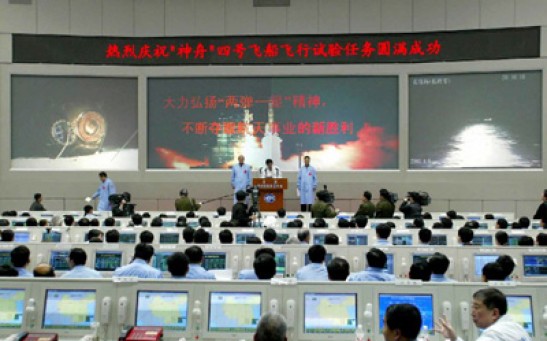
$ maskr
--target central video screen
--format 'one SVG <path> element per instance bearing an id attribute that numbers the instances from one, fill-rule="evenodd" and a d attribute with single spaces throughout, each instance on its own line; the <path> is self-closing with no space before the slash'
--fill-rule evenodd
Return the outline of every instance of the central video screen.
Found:
<path id="1" fill-rule="evenodd" d="M 312 165 L 321 170 L 343 170 L 398 169 L 398 80 L 396 76 L 353 76 L 349 77 L 269 77 L 193 78 L 152 78 L 148 80 L 148 169 L 225 169 L 237 162 L 238 155 L 244 155 L 247 162 L 256 169 L 264 165 L 265 160 L 269 158 L 283 170 L 297 170 L 305 155 L 310 155 Z"/>

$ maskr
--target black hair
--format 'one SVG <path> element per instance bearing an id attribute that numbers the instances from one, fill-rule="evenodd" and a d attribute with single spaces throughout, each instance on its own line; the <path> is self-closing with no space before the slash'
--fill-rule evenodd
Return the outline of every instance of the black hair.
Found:
<path id="1" fill-rule="evenodd" d="M 511 275 L 516 265 L 512 257 L 508 255 L 500 255 L 495 262 L 501 265 L 503 270 L 504 270 L 505 275 L 504 279 Z"/>
<path id="2" fill-rule="evenodd" d="M 518 242 L 518 246 L 534 246 L 534 241 L 532 237 L 528 236 L 523 236 L 519 238 Z"/>
<path id="3" fill-rule="evenodd" d="M 193 246 L 189 247 L 185 250 L 185 254 L 188 258 L 190 263 L 193 264 L 201 264 L 201 263 L 203 259 L 203 250 L 198 246 Z"/>
<path id="4" fill-rule="evenodd" d="M 432 219 L 432 216 L 430 212 L 426 212 L 422 215 L 423 219 Z"/>
<path id="5" fill-rule="evenodd" d="M 90 226 L 99 227 L 100 225 L 100 223 L 98 219 L 97 218 L 93 218 L 92 220 L 91 218 L 90 225 Z"/>
<path id="6" fill-rule="evenodd" d="M 261 244 L 262 242 L 260 238 L 256 236 L 248 236 L 246 239 L 246 244 Z"/>
<path id="7" fill-rule="evenodd" d="M 24 245 L 19 245 L 12 250 L 10 254 L 11 258 L 11 262 L 14 267 L 25 267 L 30 261 L 30 251 L 28 247 Z"/>
<path id="8" fill-rule="evenodd" d="M 286 214 L 286 210 L 283 208 L 281 208 L 277 210 L 277 214 L 278 218 L 285 218 Z"/>
<path id="9" fill-rule="evenodd" d="M 239 202 L 240 201 L 246 200 L 245 199 L 247 195 L 245 191 L 239 190 L 241 191 L 236 192 L 236 198 Z"/>
<path id="10" fill-rule="evenodd" d="M 92 212 L 93 210 L 93 206 L 89 205 L 85 205 L 84 208 L 84 214 L 88 214 Z"/>
<path id="11" fill-rule="evenodd" d="M 463 227 L 458 230 L 458 236 L 459 236 L 462 243 L 467 244 L 471 243 L 473 239 L 474 233 L 472 229 L 468 227 Z"/>
<path id="12" fill-rule="evenodd" d="M 385 253 L 381 250 L 377 248 L 371 248 L 367 253 L 366 255 L 367 263 L 369 267 L 380 268 L 384 268 L 387 262 L 387 257 Z"/>
<path id="13" fill-rule="evenodd" d="M 107 227 L 111 227 L 115 226 L 115 222 L 116 223 L 114 218 L 110 217 L 109 217 L 104 220 L 103 225 Z"/>
<path id="14" fill-rule="evenodd" d="M 547 246 L 547 234 L 545 233 L 538 233 L 536 236 L 536 242 L 538 246 Z"/>
<path id="15" fill-rule="evenodd" d="M 14 231 L 10 229 L 4 229 L 0 234 L 2 243 L 3 242 L 10 242 L 14 241 Z"/>
<path id="16" fill-rule="evenodd" d="M 307 229 L 302 229 L 297 233 L 297 237 L 300 242 L 304 242 L 310 235 L 310 231 Z"/>
<path id="17" fill-rule="evenodd" d="M 140 243 L 153 243 L 154 238 L 154 234 L 151 232 L 147 230 L 145 230 L 141 232 L 139 236 Z"/>
<path id="18" fill-rule="evenodd" d="M 446 212 L 446 216 L 450 219 L 457 219 L 457 214 L 455 210 L 450 210 Z"/>
<path id="19" fill-rule="evenodd" d="M 88 218 L 83 217 L 78 220 L 78 226 L 90 226 L 90 222 Z"/>
<path id="20" fill-rule="evenodd" d="M 219 216 L 224 216 L 226 213 L 226 208 L 222 206 L 218 207 L 216 211 Z"/>
<path id="21" fill-rule="evenodd" d="M 339 245 L 339 238 L 336 234 L 332 233 L 328 233 L 325 237 L 324 242 L 325 245 Z"/>
<path id="22" fill-rule="evenodd" d="M 200 228 L 196 230 L 194 234 L 194 243 L 201 244 L 208 244 L 209 242 L 209 232 L 202 228 Z"/>
<path id="23" fill-rule="evenodd" d="M 265 242 L 272 242 L 272 243 L 276 240 L 277 236 L 277 234 L 275 230 L 271 228 L 266 228 L 263 234 L 263 238 Z"/>
<path id="24" fill-rule="evenodd" d="M 152 245 L 144 243 L 141 243 L 135 246 L 135 253 L 134 257 L 137 258 L 145 260 L 148 263 L 154 254 L 154 249 Z"/>
<path id="25" fill-rule="evenodd" d="M 521 228 L 525 229 L 529 228 L 530 224 L 530 219 L 528 217 L 524 216 L 522 217 L 520 217 L 518 221 Z"/>
<path id="26" fill-rule="evenodd" d="M 341 228 L 348 228 L 350 227 L 350 223 L 347 219 L 343 218 L 340 218 L 338 221 L 338 227 Z"/>
<path id="27" fill-rule="evenodd" d="M 103 234 L 103 232 L 101 230 L 97 229 L 92 229 L 88 231 L 88 240 L 90 240 L 95 237 L 96 237 L 100 238 Z"/>
<path id="28" fill-rule="evenodd" d="M 17 270 L 10 265 L 8 264 L 2 264 L 4 265 L 0 265 L 0 277 L 18 277 L 19 274 Z"/>
<path id="29" fill-rule="evenodd" d="M 409 273 L 409 278 L 415 280 L 420 280 L 424 282 L 426 282 L 430 281 L 431 277 L 431 269 L 429 265 L 426 261 L 417 261 L 411 265 Z"/>
<path id="30" fill-rule="evenodd" d="M 497 220 L 497 223 L 496 223 L 499 229 L 507 229 L 509 224 L 507 220 L 503 218 L 501 218 Z"/>
<path id="31" fill-rule="evenodd" d="M 415 218 L 413 221 L 413 226 L 416 228 L 423 228 L 425 225 L 423 218 L 419 217 L 421 218 Z"/>
<path id="32" fill-rule="evenodd" d="M 308 254 L 310 262 L 315 263 L 323 263 L 325 260 L 326 252 L 327 254 L 325 247 L 321 245 L 312 245 L 308 250 Z"/>
<path id="33" fill-rule="evenodd" d="M 493 214 L 489 213 L 488 213 L 484 215 L 484 219 L 487 220 L 491 220 L 495 219 L 495 216 Z"/>
<path id="34" fill-rule="evenodd" d="M 108 243 L 119 243 L 120 238 L 120 234 L 118 230 L 114 229 L 112 229 L 107 231 L 105 236 L 107 244 Z"/>
<path id="35" fill-rule="evenodd" d="M 73 216 L 71 215 L 65 215 L 63 220 L 64 220 L 65 227 L 66 226 L 71 226 L 73 225 L 75 220 Z"/>
<path id="36" fill-rule="evenodd" d="M 107 173 L 103 171 L 102 170 L 99 174 L 99 177 L 107 177 Z"/>
<path id="37" fill-rule="evenodd" d="M 441 253 L 437 252 L 436 252 L 428 259 L 428 263 L 432 273 L 438 275 L 444 275 L 448 269 L 450 265 L 450 261 L 447 256 Z"/>
<path id="38" fill-rule="evenodd" d="M 150 224 L 151 227 L 162 227 L 163 225 L 163 220 L 162 218 L 158 216 L 153 218 Z"/>
<path id="39" fill-rule="evenodd" d="M 38 201 L 42 196 L 42 194 L 40 193 L 35 193 L 34 196 L 35 201 Z"/>
<path id="40" fill-rule="evenodd" d="M 298 219 L 294 219 L 293 221 L 296 225 L 299 228 L 303 227 L 303 221 L 301 219 L 297 218 Z"/>
<path id="41" fill-rule="evenodd" d="M 266 254 L 261 254 L 254 260 L 253 265 L 254 270 L 256 275 L 259 280 L 268 280 L 274 277 L 276 273 L 276 263 L 275 258 L 270 255 Z"/>
<path id="42" fill-rule="evenodd" d="M 271 159 L 266 159 L 265 164 L 267 164 L 272 163 L 273 165 L 273 160 Z"/>
<path id="43" fill-rule="evenodd" d="M 75 266 L 78 265 L 85 265 L 87 260 L 87 255 L 85 251 L 81 248 L 74 248 L 70 250 L 69 256 L 69 260 L 73 261 Z"/>
<path id="44" fill-rule="evenodd" d="M 505 275 L 506 273 L 503 268 L 502 265 L 496 262 L 491 262 L 486 264 L 485 264 L 482 269 L 482 274 L 486 280 L 487 281 L 503 281 L 507 276 Z"/>
<path id="45" fill-rule="evenodd" d="M 423 243 L 430 243 L 432 238 L 432 232 L 430 229 L 423 227 L 419 230 L 418 234 L 419 240 Z"/>
<path id="46" fill-rule="evenodd" d="M 167 268 L 173 277 L 182 277 L 186 276 L 186 275 L 189 270 L 189 259 L 184 253 L 180 252 L 175 252 L 167 258 Z"/>
<path id="47" fill-rule="evenodd" d="M 399 330 L 401 335 L 410 340 L 415 340 L 420 332 L 422 325 L 422 319 L 421 314 L 417 307 L 411 304 L 392 304 L 386 309 L 385 316 L 385 322 L 390 330 Z"/>
<path id="48" fill-rule="evenodd" d="M 362 228 L 366 227 L 366 226 L 368 223 L 368 217 L 364 215 L 358 215 L 354 217 L 354 220 L 357 226 L 357 227 Z"/>
<path id="49" fill-rule="evenodd" d="M 39 222 L 39 226 L 44 227 L 44 226 L 48 226 L 49 223 L 47 219 L 40 219 Z"/>
<path id="50" fill-rule="evenodd" d="M 196 215 L 194 211 L 190 211 L 188 212 L 187 212 L 185 216 L 187 217 L 185 218 L 195 218 L 196 216 Z"/>
<path id="51" fill-rule="evenodd" d="M 232 244 L 234 239 L 233 240 L 233 235 L 231 231 L 229 229 L 225 229 L 219 232 L 219 240 L 221 244 Z"/>
<path id="52" fill-rule="evenodd" d="M 35 227 L 33 226 L 38 226 L 38 224 L 37 219 L 33 217 L 30 217 L 26 219 L 25 226 L 30 226 Z"/>
<path id="53" fill-rule="evenodd" d="M 390 227 L 386 224 L 380 223 L 376 228 L 376 233 L 378 237 L 382 239 L 388 239 L 391 233 L 391 227 Z"/>
<path id="54" fill-rule="evenodd" d="M 370 201 L 372 197 L 372 196 L 371 192 L 367 190 L 366 192 L 365 190 L 363 196 L 368 200 Z"/>
<path id="55" fill-rule="evenodd" d="M 185 242 L 188 244 L 192 243 L 194 240 L 195 230 L 191 227 L 185 227 L 182 232 L 182 236 Z"/>
<path id="56" fill-rule="evenodd" d="M 131 216 L 131 221 L 132 221 L 134 225 L 142 225 L 143 219 L 142 215 L 141 215 L 137 213 Z"/>
<path id="57" fill-rule="evenodd" d="M 344 258 L 336 257 L 331 260 L 327 265 L 328 278 L 332 281 L 346 281 L 346 280 L 350 273 L 350 269 L 349 264 Z"/>
<path id="58" fill-rule="evenodd" d="M 233 224 L 229 221 L 225 220 L 221 222 L 219 226 L 222 227 L 234 227 Z"/>
<path id="59" fill-rule="evenodd" d="M 440 217 L 440 223 L 441 223 L 443 228 L 451 228 L 453 227 L 453 223 L 451 219 L 446 217 L 442 217 L 441 219 Z"/>
<path id="60" fill-rule="evenodd" d="M 271 248 L 264 247 L 260 248 L 257 248 L 254 253 L 254 258 L 256 258 L 262 254 L 267 254 L 271 256 L 271 257 L 275 257 L 275 251 Z"/>
<path id="61" fill-rule="evenodd" d="M 327 227 L 327 223 L 326 223 L 325 219 L 321 218 L 316 218 L 313 223 L 312 226 L 312 227 L 317 228 L 323 228 Z"/>
<path id="62" fill-rule="evenodd" d="M 497 231 L 495 234 L 495 239 L 499 245 L 508 245 L 509 238 L 507 232 L 503 231 Z"/>
<path id="63" fill-rule="evenodd" d="M 501 316 L 505 315 L 507 312 L 507 300 L 505 295 L 499 290 L 495 288 L 487 288 L 476 291 L 473 295 L 473 299 L 476 299 L 480 301 L 490 310 L 497 308 Z"/>

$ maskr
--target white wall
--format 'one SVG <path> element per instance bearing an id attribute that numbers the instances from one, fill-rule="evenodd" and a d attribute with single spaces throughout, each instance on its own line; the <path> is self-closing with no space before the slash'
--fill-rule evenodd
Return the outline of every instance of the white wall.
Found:
<path id="1" fill-rule="evenodd" d="M 430 210 L 448 210 L 515 211 L 520 215 L 530 215 L 535 208 L 542 189 L 547 186 L 547 174 L 544 170 L 519 172 L 515 171 L 477 172 L 406 172 L 407 151 L 404 141 L 408 140 L 407 121 L 406 75 L 411 72 L 506 70 L 520 68 L 547 69 L 547 61 L 544 57 L 538 60 L 395 65 L 310 66 L 302 67 L 169 67 L 147 68 L 27 65 L 11 65 L 11 33 L 33 33 L 56 34 L 131 36 L 226 35 L 408 32 L 547 25 L 547 1 L 541 0 L 291 0 L 291 7 L 254 8 L 251 0 L 36 0 L 30 5 L 11 5 L 8 0 L 0 0 L 0 182 L 0 210 L 27 208 L 34 192 L 41 191 L 46 197 L 46 206 L 51 209 L 79 209 L 83 206 L 82 198 L 92 193 L 97 185 L 96 172 L 9 172 L 9 121 L 9 74 L 16 73 L 127 75 L 140 77 L 139 136 L 141 156 L 145 153 L 146 129 L 145 76 L 183 74 L 211 75 L 244 73 L 248 75 L 279 74 L 400 74 L 400 111 L 401 171 L 387 172 L 320 173 L 320 181 L 336 192 L 339 204 L 343 209 L 354 209 L 360 196 L 364 189 L 376 190 L 386 187 L 402 193 L 409 190 L 420 189 L 429 191 L 435 201 Z M 227 172 L 170 173 L 146 172 L 144 160 L 140 160 L 141 172 L 111 174 L 120 189 L 132 192 L 141 209 L 168 209 L 180 186 L 185 185 L 200 198 L 210 198 L 230 192 Z M 288 192 L 290 208 L 297 208 L 295 195 L 293 190 Z M 547 56 L 547 35 L 543 33 L 542 56 Z M 295 174 L 289 172 L 288 177 L 294 187 Z M 544 98 L 547 98 L 546 82 L 544 77 Z M 547 161 L 547 152 L 544 147 L 543 159 Z"/>

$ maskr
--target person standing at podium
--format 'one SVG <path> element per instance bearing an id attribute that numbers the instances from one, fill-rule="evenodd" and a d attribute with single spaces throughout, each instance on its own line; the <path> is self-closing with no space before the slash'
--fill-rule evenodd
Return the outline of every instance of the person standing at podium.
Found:
<path id="1" fill-rule="evenodd" d="M 301 209 L 302 212 L 311 211 L 311 206 L 314 202 L 315 198 L 315 193 L 317 185 L 317 177 L 315 168 L 310 165 L 310 157 L 305 155 L 304 160 L 304 166 L 300 168 L 298 175 L 297 182 L 297 193 L 300 197 Z"/>
<path id="2" fill-rule="evenodd" d="M 238 155 L 238 163 L 232 166 L 231 181 L 232 189 L 234 189 L 234 204 L 238 202 L 235 194 L 239 191 L 245 191 L 251 187 L 252 181 L 252 170 L 251 166 L 244 163 L 245 159 L 244 155 Z"/>
<path id="3" fill-rule="evenodd" d="M 267 167 L 260 167 L 259 171 L 261 178 L 281 178 L 282 174 L 278 166 L 273 166 L 273 160 L 271 159 L 267 159 L 265 163 Z"/>

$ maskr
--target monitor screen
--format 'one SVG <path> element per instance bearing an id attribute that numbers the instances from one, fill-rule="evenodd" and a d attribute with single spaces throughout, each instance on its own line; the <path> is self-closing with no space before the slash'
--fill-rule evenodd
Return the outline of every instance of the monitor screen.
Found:
<path id="1" fill-rule="evenodd" d="M 393 254 L 387 254 L 386 252 L 387 260 L 385 268 L 384 266 L 384 271 L 388 273 L 393 275 L 394 273 L 394 269 Z"/>
<path id="2" fill-rule="evenodd" d="M 368 236 L 364 234 L 348 234 L 347 237 L 347 245 L 352 246 L 357 246 L 368 245 Z"/>
<path id="3" fill-rule="evenodd" d="M 481 216 L 475 215 L 468 215 L 467 218 L 467 220 L 480 220 L 481 218 Z"/>
<path id="4" fill-rule="evenodd" d="M 119 241 L 120 243 L 124 243 L 135 244 L 136 240 L 136 233 L 120 233 L 120 237 Z"/>
<path id="5" fill-rule="evenodd" d="M 44 329 L 90 329 L 91 325 L 95 321 L 96 294 L 96 290 L 66 290 L 48 289 L 46 292 L 45 305 L 42 325 Z"/>
<path id="6" fill-rule="evenodd" d="M 212 332 L 247 333 L 254 333 L 260 319 L 262 311 L 261 306 L 261 293 L 257 292 L 210 292 L 208 330 Z"/>
<path id="7" fill-rule="evenodd" d="M 474 255 L 475 269 L 475 275 L 479 277 L 482 276 L 482 270 L 484 266 L 488 263 L 495 262 L 499 256 L 500 255 L 496 255 L 490 254 L 486 255 L 480 254 L 482 255 Z"/>
<path id="8" fill-rule="evenodd" d="M 170 227 L 168 228 L 176 227 L 176 220 L 169 220 L 163 219 L 162 223 L 162 227 Z"/>
<path id="9" fill-rule="evenodd" d="M 204 255 L 203 267 L 207 270 L 227 269 L 226 268 L 226 253 L 224 252 L 205 252 Z"/>
<path id="10" fill-rule="evenodd" d="M 25 302 L 25 289 L 6 289 L 0 288 L 0 303 L 2 306 L 2 311 L 0 314 L 0 328 L 21 328 L 22 326 L 24 312 Z"/>
<path id="11" fill-rule="evenodd" d="M 547 276 L 547 255 L 523 255 L 523 264 L 524 276 L 528 277 L 543 276 Z"/>
<path id="12" fill-rule="evenodd" d="M 276 264 L 276 275 L 278 275 L 285 276 L 286 272 L 286 253 L 282 252 L 276 252 L 275 258 Z"/>
<path id="13" fill-rule="evenodd" d="M 433 234 L 430 243 L 430 245 L 447 245 L 447 236 L 445 235 L 437 234 Z"/>
<path id="14" fill-rule="evenodd" d="M 519 324 L 527 331 L 530 336 L 534 336 L 534 328 L 533 317 L 532 300 L 531 296 L 521 296 L 507 295 L 507 314 L 511 317 L 513 321 Z"/>
<path id="15" fill-rule="evenodd" d="M 483 246 L 492 246 L 493 244 L 492 245 L 493 240 L 492 235 L 474 235 L 472 243 L 474 244 L 472 245 Z"/>
<path id="16" fill-rule="evenodd" d="M 121 266 L 122 256 L 122 251 L 96 251 L 95 264 L 95 270 L 100 271 L 113 271 L 117 268 Z"/>
<path id="17" fill-rule="evenodd" d="M 135 322 L 136 326 L 160 326 L 167 330 L 172 330 L 183 331 L 187 329 L 188 315 L 188 292 L 162 291 L 138 291 L 137 296 L 137 305 Z"/>
<path id="18" fill-rule="evenodd" d="M 253 233 L 236 233 L 236 243 L 239 244 L 246 244 L 247 238 L 250 237 L 255 237 L 257 236 Z"/>
<path id="19" fill-rule="evenodd" d="M 316 245 L 323 245 L 324 243 L 326 234 L 314 234 L 313 237 L 313 244 Z"/>
<path id="20" fill-rule="evenodd" d="M 160 233 L 160 244 L 178 244 L 180 235 L 178 234 L 180 233 Z"/>
<path id="21" fill-rule="evenodd" d="M 21 227 L 25 226 L 25 220 L 12 220 L 12 226 L 17 227 Z"/>
<path id="22" fill-rule="evenodd" d="M 172 252 L 156 252 L 154 256 L 153 266 L 157 269 L 161 271 L 168 271 L 168 267 L 167 262 L 168 257 L 172 255 L 174 253 Z"/>
<path id="23" fill-rule="evenodd" d="M 412 245 L 412 235 L 408 234 L 394 234 L 392 237 L 392 244 L 395 245 Z"/>
<path id="24" fill-rule="evenodd" d="M 304 293 L 304 333 L 315 334 L 349 334 L 354 333 L 357 325 L 357 294 L 335 293 Z"/>
<path id="25" fill-rule="evenodd" d="M 427 260 L 434 254 L 422 254 L 416 253 L 412 255 L 413 259 L 413 264 L 421 261 L 425 262 L 429 261 Z"/>
<path id="26" fill-rule="evenodd" d="M 385 294 L 381 293 L 379 296 L 379 306 L 378 310 L 379 316 L 379 330 L 383 330 L 384 315 L 387 308 L 393 304 L 401 304 L 403 303 L 412 304 L 418 308 L 421 313 L 423 326 L 427 326 L 429 332 L 434 331 L 434 315 L 433 296 L 429 294 Z"/>
<path id="27" fill-rule="evenodd" d="M 479 229 L 488 229 L 488 223 L 486 222 L 481 222 L 477 223 L 479 224 Z"/>
<path id="28" fill-rule="evenodd" d="M 187 226 L 195 229 L 199 227 L 200 225 L 199 226 L 199 221 L 195 220 L 191 221 L 187 221 Z"/>
<path id="29" fill-rule="evenodd" d="M 325 257 L 325 259 L 324 264 L 326 265 L 332 260 L 333 256 L 333 254 L 331 253 L 327 253 Z M 308 265 L 310 263 L 309 256 L 306 252 L 305 256 L 305 265 Z"/>
<path id="30" fill-rule="evenodd" d="M 11 264 L 11 251 L 0 251 L 0 265 Z"/>
<path id="31" fill-rule="evenodd" d="M 62 233 L 57 231 L 52 231 L 49 233 L 46 232 L 42 233 L 42 242 L 49 242 L 60 243 L 62 238 Z"/>
<path id="32" fill-rule="evenodd" d="M 508 242 L 509 246 L 518 246 L 518 243 L 522 235 L 509 235 L 509 237 Z"/>
<path id="33" fill-rule="evenodd" d="M 285 244 L 290 235 L 287 233 L 277 233 L 277 236 L 274 242 L 274 244 Z"/>
<path id="34" fill-rule="evenodd" d="M 57 251 L 59 250 L 53 250 L 50 254 L 50 260 L 49 264 L 57 271 L 66 271 L 70 270 L 68 260 L 70 252 L 69 250 Z"/>
<path id="35" fill-rule="evenodd" d="M 16 232 L 18 231 L 14 232 L 14 242 L 24 243 L 29 242 L 30 238 L 30 232 Z"/>

